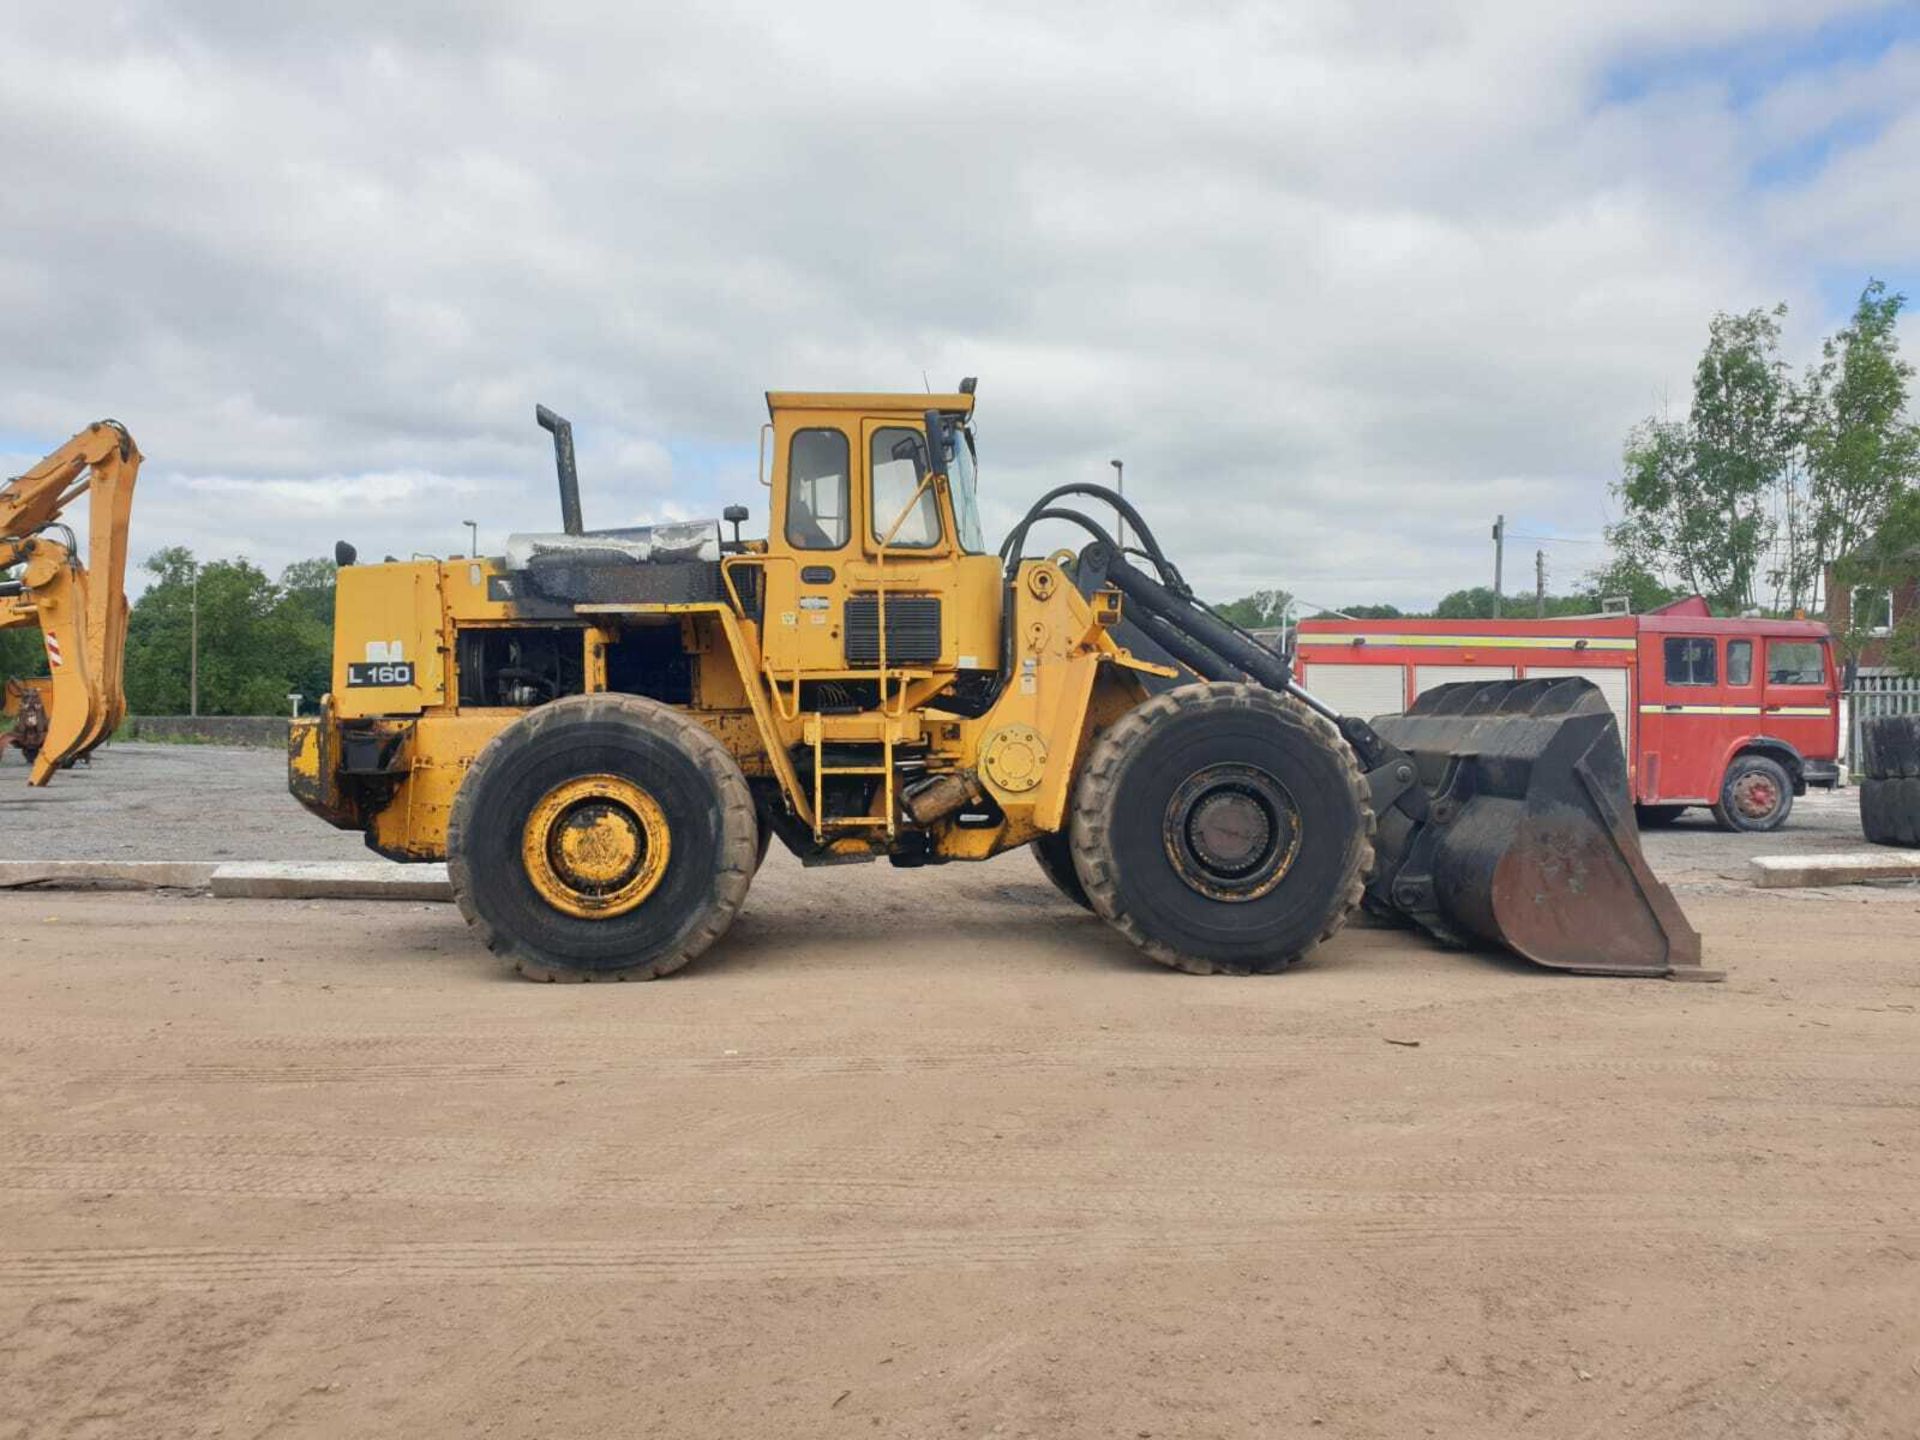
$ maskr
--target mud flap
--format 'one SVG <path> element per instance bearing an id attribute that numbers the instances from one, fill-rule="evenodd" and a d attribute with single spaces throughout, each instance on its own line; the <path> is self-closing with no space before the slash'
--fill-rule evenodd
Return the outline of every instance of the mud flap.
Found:
<path id="1" fill-rule="evenodd" d="M 1702 968 L 1700 940 L 1669 889 L 1652 874 L 1640 846 L 1618 727 L 1601 691 L 1583 678 L 1451 683 L 1423 692 L 1405 714 L 1372 722 L 1376 734 L 1411 760 L 1427 803 L 1382 807 L 1367 900 L 1369 909 L 1414 923 L 1445 943 L 1461 946 L 1498 945 L 1546 967 L 1592 974 L 1719 980 L 1724 973 Z"/>

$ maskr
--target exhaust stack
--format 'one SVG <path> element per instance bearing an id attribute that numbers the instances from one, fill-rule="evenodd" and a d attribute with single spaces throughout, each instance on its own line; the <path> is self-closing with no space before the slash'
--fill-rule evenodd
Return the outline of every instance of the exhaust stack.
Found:
<path id="1" fill-rule="evenodd" d="M 552 434 L 560 494 L 563 529 L 566 534 L 578 536 L 584 533 L 571 423 L 544 405 L 536 405 L 536 423 Z"/>

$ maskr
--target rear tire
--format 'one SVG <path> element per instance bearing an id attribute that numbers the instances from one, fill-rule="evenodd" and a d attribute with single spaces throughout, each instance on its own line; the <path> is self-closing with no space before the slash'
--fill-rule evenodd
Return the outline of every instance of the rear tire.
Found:
<path id="1" fill-rule="evenodd" d="M 1669 827 L 1690 807 L 1675 804 L 1636 805 L 1635 810 L 1638 827 L 1643 830 Z"/>
<path id="2" fill-rule="evenodd" d="M 1785 768 L 1765 755 L 1737 756 L 1729 766 L 1723 781 L 1719 802 L 1710 807 L 1714 818 L 1722 829 L 1735 832 L 1759 833 L 1777 830 L 1791 813 L 1793 798 L 1792 782 Z"/>
<path id="3" fill-rule="evenodd" d="M 1920 848 L 1920 777 L 1868 777 L 1859 786 L 1862 829 L 1865 838 L 1872 843 L 1909 848 Z"/>
<path id="4" fill-rule="evenodd" d="M 1030 847 L 1038 866 L 1063 897 L 1083 909 L 1090 911 L 1094 908 L 1074 867 L 1070 834 L 1065 831 L 1041 835 Z"/>
<path id="5" fill-rule="evenodd" d="M 679 969 L 707 949 L 730 926 L 748 891 L 760 838 L 751 794 L 738 765 L 711 732 L 671 708 L 640 697 L 602 693 L 564 698 L 534 710 L 502 731 L 476 756 L 457 794 L 448 826 L 448 864 L 455 900 L 486 944 L 530 980 L 650 980 Z"/>
<path id="6" fill-rule="evenodd" d="M 1373 818 L 1363 780 L 1346 744 L 1327 721 L 1279 693 L 1246 684 L 1202 683 L 1171 689 L 1131 711 L 1096 741 L 1077 785 L 1071 827 L 1074 867 L 1094 910 L 1156 962 L 1197 975 L 1280 971 L 1338 931 L 1359 902 L 1372 853 Z"/>

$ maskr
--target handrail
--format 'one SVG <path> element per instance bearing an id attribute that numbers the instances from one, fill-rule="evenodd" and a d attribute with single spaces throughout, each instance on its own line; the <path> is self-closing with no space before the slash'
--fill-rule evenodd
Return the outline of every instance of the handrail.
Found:
<path id="1" fill-rule="evenodd" d="M 938 491 L 937 482 L 944 481 L 944 473 L 929 468 L 885 535 L 879 541 L 875 553 L 875 579 L 878 679 L 878 708 L 884 713 L 899 716 L 905 713 L 905 685 L 903 681 L 898 693 L 901 708 L 889 711 L 887 704 L 887 643 L 885 567 L 888 547 L 931 485 Z"/>

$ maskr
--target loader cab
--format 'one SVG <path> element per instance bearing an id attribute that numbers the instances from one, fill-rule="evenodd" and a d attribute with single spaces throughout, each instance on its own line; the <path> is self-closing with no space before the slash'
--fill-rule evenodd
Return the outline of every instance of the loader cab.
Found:
<path id="1" fill-rule="evenodd" d="M 987 550 L 979 519 L 971 394 L 903 395 L 773 392 L 767 395 L 771 429 L 768 472 L 762 477 L 772 491 L 766 553 L 747 562 L 765 574 L 758 617 L 765 665 L 777 676 L 853 680 L 881 664 L 929 672 L 992 671 L 998 660 L 1000 562 Z M 936 410 L 944 422 L 946 454 L 929 461 L 926 412 Z M 878 621 L 883 594 L 887 621 L 883 648 Z"/>

